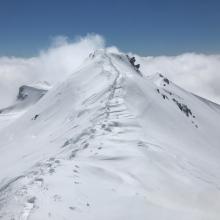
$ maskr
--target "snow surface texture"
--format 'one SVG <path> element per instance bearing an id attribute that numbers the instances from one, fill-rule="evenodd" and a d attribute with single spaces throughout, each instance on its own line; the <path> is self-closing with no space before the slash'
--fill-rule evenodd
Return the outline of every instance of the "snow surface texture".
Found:
<path id="1" fill-rule="evenodd" d="M 125 55 L 112 54 L 101 50 L 91 55 L 80 68 L 68 80 L 49 90 L 38 102 L 34 102 L 21 114 L 13 113 L 17 115 L 9 123 L 1 124 L 0 139 L 0 219 L 9 220 L 16 219 L 29 220 L 51 219 L 104 220 L 147 220 L 220 220 L 220 134 L 220 106 L 185 91 L 174 84 L 159 74 L 148 76 L 136 70 Z M 0 116 L 0 120 L 9 116 L 3 112 Z"/>
<path id="2" fill-rule="evenodd" d="M 46 82 L 38 82 L 38 83 L 31 85 L 25 85 L 20 87 L 19 90 L 16 100 L 15 104 L 6 108 L 2 109 L 0 109 L 0 130 L 11 123 L 14 120 L 19 117 L 24 113 L 34 104 L 42 98 L 47 92 L 50 88 L 49 84 Z"/>

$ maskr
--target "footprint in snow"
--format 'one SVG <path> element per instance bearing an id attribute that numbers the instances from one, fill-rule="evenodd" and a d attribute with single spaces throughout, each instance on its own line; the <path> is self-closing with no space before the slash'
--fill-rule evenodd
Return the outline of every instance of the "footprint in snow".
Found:
<path id="1" fill-rule="evenodd" d="M 53 200 L 56 202 L 60 202 L 62 198 L 60 195 L 56 194 L 53 196 Z"/>
<path id="2" fill-rule="evenodd" d="M 72 206 L 70 206 L 69 209 L 73 211 L 76 210 L 76 207 Z"/>
<path id="3" fill-rule="evenodd" d="M 36 201 L 36 197 L 34 196 L 32 197 L 30 197 L 27 201 L 27 203 L 26 203 L 22 212 L 19 219 L 22 220 L 27 220 L 29 218 L 31 211 L 34 207 L 35 201 Z"/>

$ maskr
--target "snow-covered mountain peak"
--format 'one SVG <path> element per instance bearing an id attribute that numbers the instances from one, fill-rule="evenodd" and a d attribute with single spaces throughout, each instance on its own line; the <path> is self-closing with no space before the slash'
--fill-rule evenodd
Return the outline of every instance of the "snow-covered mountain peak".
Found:
<path id="1" fill-rule="evenodd" d="M 4 219 L 77 219 L 83 220 L 102 219 L 117 220 L 126 219 L 130 220 L 139 219 L 176 219 L 199 220 L 206 219 L 215 220 L 219 219 L 220 177 L 219 173 L 220 141 L 219 132 L 220 126 L 216 121 L 220 120 L 220 107 L 202 99 L 178 87 L 163 76 L 159 74 L 148 76 L 139 70 L 139 66 L 134 57 L 130 57 L 124 54 L 114 54 L 102 49 L 91 54 L 84 64 L 64 82 L 54 87 L 43 96 L 36 104 L 6 127 L 0 131 L 0 166 L 6 168 L 0 171 L 0 216 Z"/>
<path id="2" fill-rule="evenodd" d="M 39 99 L 48 91 L 49 87 L 42 86 L 38 84 L 36 86 L 34 85 L 24 85 L 19 88 L 19 93 L 18 91 L 17 99 L 18 101 L 22 101 L 26 99 L 35 99 L 33 100 L 37 99 L 37 100 Z"/>

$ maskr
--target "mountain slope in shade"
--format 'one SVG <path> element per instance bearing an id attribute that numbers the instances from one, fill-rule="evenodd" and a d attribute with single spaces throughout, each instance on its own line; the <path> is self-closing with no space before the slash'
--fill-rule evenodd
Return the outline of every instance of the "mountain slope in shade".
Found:
<path id="1" fill-rule="evenodd" d="M 220 215 L 220 145 L 220 138 L 219 134 L 220 126 L 220 110 L 219 106 L 183 90 L 159 74 L 148 76 L 138 71 L 129 61 L 128 57 L 122 54 L 114 54 L 103 51 L 95 51 L 85 62 L 68 80 L 53 88 L 32 107 L 0 132 L 0 164 L 2 168 L 0 172 L 0 218 L 5 219 L 27 219 L 34 220 L 43 219 L 122 220 L 147 219 L 218 220 Z"/>

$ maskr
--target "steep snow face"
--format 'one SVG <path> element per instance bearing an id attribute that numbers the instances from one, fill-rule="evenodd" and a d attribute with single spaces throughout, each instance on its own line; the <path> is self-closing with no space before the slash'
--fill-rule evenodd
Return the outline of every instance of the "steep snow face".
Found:
<path id="1" fill-rule="evenodd" d="M 39 83 L 41 82 L 31 85 L 25 85 L 20 87 L 19 90 L 15 103 L 12 105 L 3 109 L 0 109 L 0 130 L 8 125 L 14 120 L 19 117 L 25 112 L 34 104 L 41 98 L 43 97 L 50 88 L 50 85 L 46 82 Z"/>
<path id="2" fill-rule="evenodd" d="M 100 220 L 107 219 L 112 220 L 157 219 L 218 220 L 220 215 L 220 165 L 219 161 L 220 153 L 220 138 L 219 134 L 220 126 L 220 107 L 208 101 L 193 95 L 178 87 L 161 75 L 145 76 L 133 66 L 125 55 L 111 54 L 104 51 L 97 51 L 88 58 L 78 71 L 73 74 L 68 80 L 53 88 L 32 107 L 0 132 L 0 166 L 5 169 L 0 170 L 0 216 L 4 219 L 65 219 Z"/>

